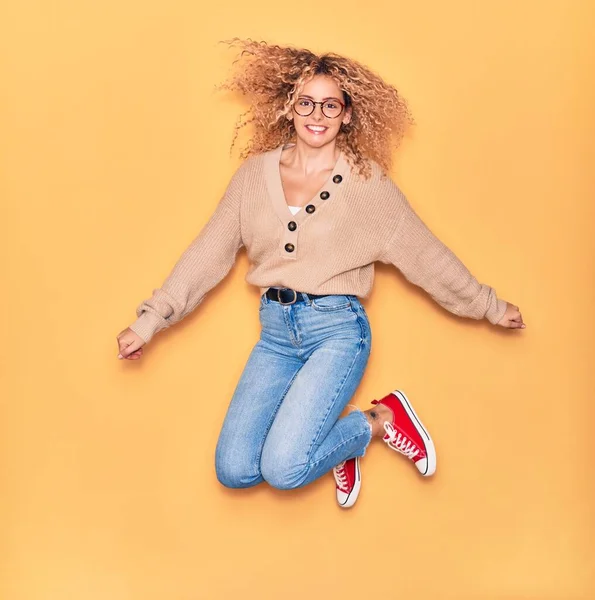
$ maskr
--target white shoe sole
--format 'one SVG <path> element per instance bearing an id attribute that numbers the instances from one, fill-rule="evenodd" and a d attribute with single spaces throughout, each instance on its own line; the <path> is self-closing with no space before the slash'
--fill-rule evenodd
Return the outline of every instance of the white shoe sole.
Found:
<path id="1" fill-rule="evenodd" d="M 434 474 L 436 469 L 436 454 L 434 444 L 429 434 L 418 417 L 404 392 L 400 390 L 396 390 L 392 392 L 399 400 L 416 428 L 416 429 L 424 441 L 426 448 L 427 465 L 426 466 L 425 472 L 419 471 L 423 476 L 430 476 Z"/>
<path id="2" fill-rule="evenodd" d="M 346 496 L 345 500 L 342 503 L 339 497 L 339 493 L 343 493 L 337 490 L 337 501 L 339 505 L 343 508 L 348 508 L 352 507 L 355 503 L 358 497 L 361 487 L 361 478 L 360 461 L 360 457 L 355 457 L 355 464 L 356 480 L 353 488 L 350 494 Z"/>

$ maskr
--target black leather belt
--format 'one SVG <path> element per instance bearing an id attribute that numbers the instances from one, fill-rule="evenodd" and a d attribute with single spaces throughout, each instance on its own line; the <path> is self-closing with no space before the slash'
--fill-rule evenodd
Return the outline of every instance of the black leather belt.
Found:
<path id="1" fill-rule="evenodd" d="M 298 292 L 290 288 L 269 288 L 265 294 L 269 299 L 284 305 L 293 304 L 298 301 L 305 301 L 306 297 L 302 292 Z M 314 299 L 323 297 L 329 295 L 321 295 L 307 294 L 307 298 Z"/>

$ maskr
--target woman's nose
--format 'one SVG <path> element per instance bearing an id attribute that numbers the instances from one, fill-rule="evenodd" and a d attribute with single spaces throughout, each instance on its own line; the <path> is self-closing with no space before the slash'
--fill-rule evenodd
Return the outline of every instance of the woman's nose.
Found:
<path id="1" fill-rule="evenodd" d="M 323 120 L 325 117 L 322 111 L 322 107 L 320 104 L 316 104 L 314 109 L 313 116 L 316 120 Z"/>

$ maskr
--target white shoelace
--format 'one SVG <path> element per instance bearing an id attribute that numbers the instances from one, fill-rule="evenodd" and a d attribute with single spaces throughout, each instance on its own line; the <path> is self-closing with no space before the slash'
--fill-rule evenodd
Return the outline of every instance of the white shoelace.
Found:
<path id="1" fill-rule="evenodd" d="M 348 492 L 348 486 L 347 475 L 345 469 L 345 461 L 342 462 L 333 469 L 333 472 L 337 485 L 341 491 Z"/>
<path id="2" fill-rule="evenodd" d="M 385 421 L 384 428 L 388 436 L 388 437 L 383 438 L 390 448 L 404 455 L 408 458 L 413 459 L 420 453 L 420 449 L 409 439 L 394 428 L 391 423 Z"/>

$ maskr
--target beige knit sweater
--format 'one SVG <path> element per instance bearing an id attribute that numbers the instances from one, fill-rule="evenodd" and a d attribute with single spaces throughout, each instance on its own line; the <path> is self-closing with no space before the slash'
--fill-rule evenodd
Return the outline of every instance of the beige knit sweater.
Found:
<path id="1" fill-rule="evenodd" d="M 147 342 L 158 332 L 181 320 L 200 304 L 208 291 L 218 284 L 230 270 L 241 247 L 246 248 L 250 266 L 245 279 L 263 293 L 270 287 L 285 287 L 313 294 L 349 294 L 364 298 L 369 295 L 373 282 L 375 261 L 394 265 L 413 283 L 427 291 L 436 302 L 454 314 L 475 319 L 487 318 L 494 325 L 503 317 L 507 303 L 498 298 L 494 289 L 478 282 L 451 250 L 435 237 L 414 211 L 401 191 L 376 163 L 372 163 L 372 176 L 367 181 L 353 172 L 342 153 L 329 178 L 309 204 L 293 216 L 284 197 L 279 168 L 282 145 L 275 150 L 247 159 L 235 173 L 211 218 L 179 259 L 162 285 L 136 309 L 137 320 L 129 327 Z"/>

